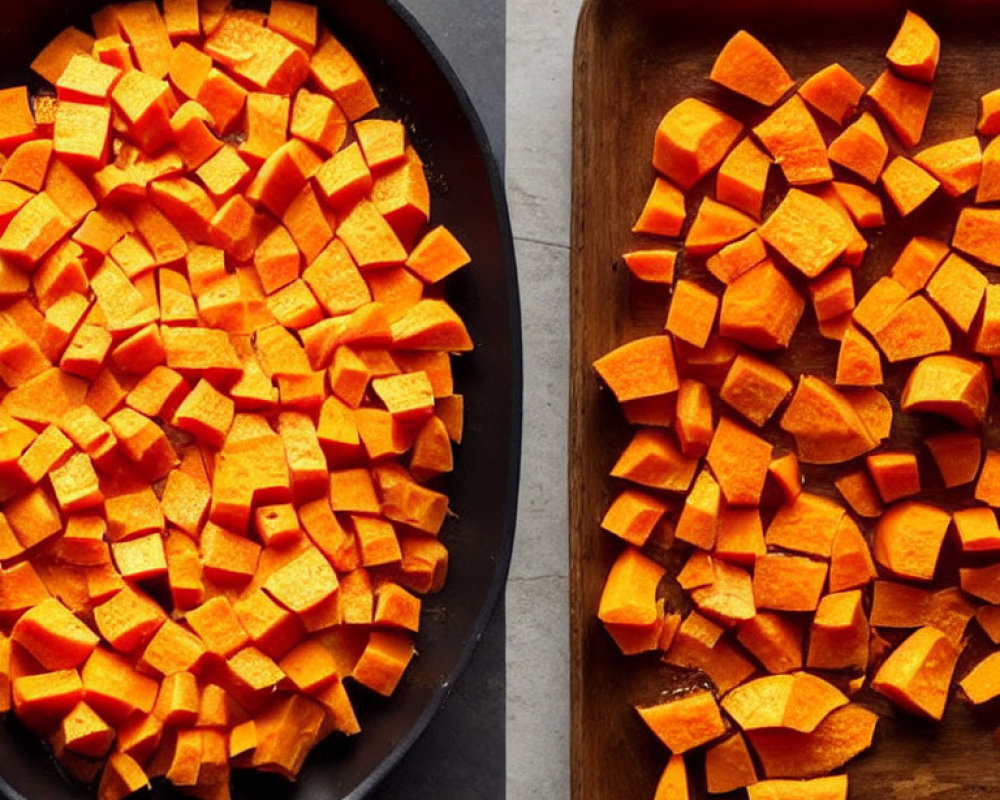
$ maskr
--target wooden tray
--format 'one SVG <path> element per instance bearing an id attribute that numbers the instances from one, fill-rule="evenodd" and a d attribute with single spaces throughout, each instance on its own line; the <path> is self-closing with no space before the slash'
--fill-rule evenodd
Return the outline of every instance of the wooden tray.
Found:
<path id="1" fill-rule="evenodd" d="M 793 3 L 781 0 L 585 0 L 579 24 L 575 55 L 573 233 L 571 272 L 572 353 L 569 445 L 571 554 L 572 784 L 574 800 L 652 800 L 655 784 L 668 755 L 630 708 L 697 680 L 650 657 L 623 658 L 595 616 L 603 581 L 621 545 L 598 527 L 604 511 L 619 487 L 607 475 L 630 433 L 610 393 L 601 389 L 590 365 L 597 357 L 630 339 L 662 330 L 668 293 L 634 288 L 619 254 L 651 243 L 629 233 L 653 182 L 650 160 L 654 130 L 665 111 L 685 96 L 696 95 L 756 123 L 761 113 L 708 83 L 707 72 L 723 43 L 741 26 L 763 39 L 799 81 L 837 60 L 868 86 L 885 66 L 884 54 L 907 6 L 896 0 L 849 0 Z M 972 714 L 962 702 L 952 702 L 943 725 L 931 725 L 896 713 L 874 696 L 862 701 L 883 713 L 872 752 L 849 765 L 853 800 L 1000 797 L 1000 755 L 989 735 L 1000 721 L 996 713 Z M 941 34 L 943 54 L 923 146 L 973 132 L 979 95 L 1000 85 L 999 10 L 988 2 L 948 1 L 913 4 Z M 859 296 L 890 264 L 913 233 L 949 238 L 957 206 L 941 197 L 902 224 L 891 212 L 890 230 L 869 235 L 871 249 L 857 280 Z M 777 362 L 794 376 L 803 369 L 832 377 L 837 349 L 817 336 L 815 319 L 806 313 L 792 347 L 796 358 L 780 357 Z M 897 416 L 893 440 L 916 446 L 935 423 Z M 829 480 L 847 470 L 842 466 L 807 471 L 811 489 L 830 493 Z M 908 367 L 887 371 L 888 392 L 895 399 Z M 993 412 L 986 438 L 995 447 L 1000 431 Z M 680 273 L 702 277 L 699 265 L 681 265 Z M 695 768 L 696 794 L 705 795 Z M 959 676 L 971 656 L 959 664 Z"/>

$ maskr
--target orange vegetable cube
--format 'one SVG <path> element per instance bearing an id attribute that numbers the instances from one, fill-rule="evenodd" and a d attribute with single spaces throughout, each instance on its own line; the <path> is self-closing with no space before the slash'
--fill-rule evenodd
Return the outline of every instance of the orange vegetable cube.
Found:
<path id="1" fill-rule="evenodd" d="M 654 706 L 636 709 L 640 716 L 653 733 L 675 754 L 680 754 L 718 738 L 726 734 L 726 725 L 721 716 L 718 705 L 711 692 L 700 690 L 679 698 L 673 698 Z"/>
<path id="2" fill-rule="evenodd" d="M 754 133 L 781 168 L 788 182 L 794 186 L 819 183 L 832 179 L 832 173 L 827 154 L 827 147 L 813 117 L 800 96 L 795 94 L 754 128 Z"/>
<path id="3" fill-rule="evenodd" d="M 683 101 L 666 113 L 657 130 L 653 161 L 654 167 L 683 189 L 689 189 L 722 160 L 742 129 L 741 123 L 700 100 L 690 98 Z"/>
<path id="4" fill-rule="evenodd" d="M 940 38 L 921 16 L 908 10 L 898 31 L 886 54 L 887 59 L 895 71 L 902 76 L 916 80 L 929 82 L 933 80 L 937 67 L 940 54 Z"/>
<path id="5" fill-rule="evenodd" d="M 709 78 L 714 81 L 765 106 L 773 106 L 795 83 L 775 56 L 759 41 L 745 30 L 740 30 L 724 46 L 715 60 Z"/>
<path id="6" fill-rule="evenodd" d="M 876 80 L 868 90 L 868 95 L 904 146 L 908 148 L 915 147 L 921 139 L 931 100 L 932 90 L 930 86 L 897 77 L 891 70 L 886 70 Z"/>
<path id="7" fill-rule="evenodd" d="M 872 681 L 872 687 L 906 710 L 935 719 L 940 719 L 943 713 L 953 672 L 958 658 L 958 653 L 942 632 L 932 627 L 924 627 L 919 629 L 894 650 L 882 665 Z"/>

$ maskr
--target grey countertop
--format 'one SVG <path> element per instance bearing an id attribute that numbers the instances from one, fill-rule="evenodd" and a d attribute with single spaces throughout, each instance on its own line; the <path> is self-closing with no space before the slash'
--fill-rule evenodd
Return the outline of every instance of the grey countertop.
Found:
<path id="1" fill-rule="evenodd" d="M 517 538 L 514 561 L 507 591 L 507 797 L 511 800 L 567 800 L 569 796 L 569 674 L 567 425 L 568 403 L 571 116 L 573 39 L 581 0 L 507 0 L 507 186 L 515 237 L 521 293 L 524 343 L 524 442 Z"/>

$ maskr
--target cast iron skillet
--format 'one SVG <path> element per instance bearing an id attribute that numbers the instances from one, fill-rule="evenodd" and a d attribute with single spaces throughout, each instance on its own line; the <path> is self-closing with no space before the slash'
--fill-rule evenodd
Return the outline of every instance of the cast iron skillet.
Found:
<path id="1" fill-rule="evenodd" d="M 236 773 L 233 789 L 238 800 L 264 798 L 360 800 L 391 770 L 426 727 L 471 656 L 501 594 L 508 570 L 514 531 L 521 432 L 521 358 L 520 317 L 512 238 L 501 179 L 478 116 L 446 60 L 414 19 L 394 0 L 320 0 L 321 18 L 352 51 L 375 84 L 386 111 L 402 117 L 427 168 L 432 190 L 432 223 L 445 222 L 472 253 L 473 265 L 455 275 L 448 286 L 449 299 L 467 322 L 476 344 L 475 353 L 455 360 L 456 391 L 466 394 L 466 440 L 456 451 L 455 473 L 447 485 L 455 517 L 448 520 L 441 535 L 451 553 L 450 575 L 444 592 L 425 601 L 419 651 L 395 696 L 390 701 L 353 691 L 364 732 L 351 740 L 332 737 L 314 750 L 296 785 L 258 773 Z M 37 82 L 26 67 L 41 47 L 69 23 L 89 30 L 89 15 L 104 5 L 103 0 L 14 0 L 0 4 L 0 71 L 3 86 Z M 93 790 L 67 783 L 38 739 L 11 720 L 0 726 L 0 793 L 16 800 L 61 800 L 93 798 Z M 170 794 L 161 785 L 157 796 Z"/>

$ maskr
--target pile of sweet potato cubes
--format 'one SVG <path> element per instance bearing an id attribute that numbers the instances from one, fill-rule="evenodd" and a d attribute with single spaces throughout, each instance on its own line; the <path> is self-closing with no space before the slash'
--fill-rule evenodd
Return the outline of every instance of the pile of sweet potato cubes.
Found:
<path id="1" fill-rule="evenodd" d="M 833 774 L 870 746 L 879 716 L 857 701 L 859 693 L 874 689 L 904 712 L 940 721 L 955 679 L 965 700 L 978 706 L 1000 696 L 1000 651 L 960 662 L 972 618 L 994 644 L 1000 644 L 1000 533 L 994 508 L 1000 507 L 1000 452 L 986 449 L 982 431 L 1000 358 L 1000 284 L 990 283 L 987 269 L 1000 263 L 1000 184 L 1000 139 L 979 142 L 1000 132 L 1000 89 L 983 97 L 976 133 L 919 149 L 940 54 L 940 38 L 921 17 L 909 11 L 887 53 L 888 66 L 867 89 L 846 68 L 834 63 L 798 85 L 766 46 L 744 30 L 734 34 L 717 57 L 710 76 L 718 86 L 756 102 L 762 113 L 752 128 L 703 99 L 687 98 L 668 110 L 655 133 L 655 184 L 634 232 L 684 241 L 625 254 L 633 280 L 673 286 L 663 333 L 628 341 L 593 364 L 636 430 L 610 473 L 621 482 L 601 526 L 624 542 L 604 587 L 597 614 L 625 656 L 659 652 L 667 664 L 701 672 L 712 684 L 637 709 L 646 725 L 672 752 L 656 793 L 657 800 L 688 798 L 687 752 L 704 750 L 704 786 L 713 794 L 746 788 L 751 800 L 844 800 L 848 775 Z M 864 233 L 911 215 L 939 191 L 963 200 L 950 242 L 917 235 L 894 257 L 891 271 L 855 291 L 870 244 Z M 832 374 L 787 371 L 775 363 L 777 354 L 794 355 L 797 335 L 821 336 L 839 350 Z M 914 413 L 935 419 L 937 432 L 917 451 L 892 445 L 893 419 Z M 836 465 L 835 495 L 810 480 L 801 465 Z M 885 386 L 888 370 L 907 372 L 900 391 Z M 710 190 L 695 210 L 686 194 L 706 183 Z M 664 564 L 679 553 L 683 567 L 669 574 Z"/>
<path id="2" fill-rule="evenodd" d="M 462 440 L 463 398 L 454 391 L 450 354 L 473 348 L 464 323 L 445 300 L 441 282 L 471 258 L 445 226 L 431 227 L 428 179 L 402 123 L 376 114 L 380 102 L 354 57 L 319 23 L 315 5 L 276 0 L 264 11 L 231 8 L 227 0 L 146 0 L 105 7 L 92 18 L 95 36 L 69 27 L 40 53 L 31 68 L 51 86 L 33 98 L 25 85 L 0 91 L 0 619 L 0 706 L 47 740 L 66 772 L 87 783 L 99 777 L 101 800 L 118 800 L 162 777 L 194 797 L 227 798 L 231 768 L 266 769 L 294 780 L 311 748 L 332 732 L 359 733 L 350 691 L 392 695 L 416 652 L 422 596 L 442 588 L 449 554 L 437 536 L 448 513 L 448 497 L 427 481 L 452 470 L 452 443 Z"/>

